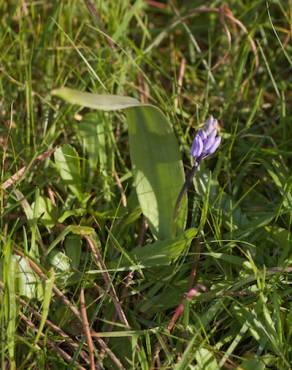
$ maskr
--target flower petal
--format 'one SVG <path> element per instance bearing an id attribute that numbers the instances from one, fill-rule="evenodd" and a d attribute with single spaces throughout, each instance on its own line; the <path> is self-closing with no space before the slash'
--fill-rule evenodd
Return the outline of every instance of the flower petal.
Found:
<path id="1" fill-rule="evenodd" d="M 213 154 L 217 149 L 219 146 L 221 141 L 221 137 L 219 136 L 218 135 L 215 139 L 215 140 L 211 148 L 209 149 L 208 154 L 209 155 Z"/>
<path id="2" fill-rule="evenodd" d="M 213 130 L 206 140 L 204 142 L 204 149 L 203 149 L 205 153 L 209 151 L 209 150 L 213 145 L 215 141 L 216 135 L 217 134 L 216 130 Z"/>
<path id="3" fill-rule="evenodd" d="M 206 140 L 207 136 L 207 133 L 202 129 L 200 129 L 197 134 L 198 135 L 199 135 L 202 140 L 202 141 Z"/>
<path id="4" fill-rule="evenodd" d="M 205 123 L 204 130 L 208 136 L 214 129 L 217 129 L 217 120 L 213 118 L 212 114 L 207 120 Z"/>
<path id="5" fill-rule="evenodd" d="M 196 135 L 191 148 L 191 153 L 193 157 L 199 157 L 201 154 L 203 150 L 203 142 L 200 136 L 198 134 Z"/>

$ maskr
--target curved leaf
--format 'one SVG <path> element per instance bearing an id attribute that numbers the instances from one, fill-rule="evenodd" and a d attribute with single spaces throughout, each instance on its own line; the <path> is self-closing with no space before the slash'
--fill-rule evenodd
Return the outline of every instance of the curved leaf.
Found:
<path id="1" fill-rule="evenodd" d="M 141 104 L 137 99 L 129 97 L 114 95 L 101 95 L 84 92 L 77 91 L 69 88 L 64 87 L 52 91 L 52 94 L 57 96 L 63 99 L 72 104 L 80 105 L 86 107 L 104 111 L 109 111 L 120 110 L 126 108 L 138 106 Z"/>
<path id="2" fill-rule="evenodd" d="M 81 92 L 66 88 L 62 88 L 53 91 L 53 94 L 58 96 L 73 104 L 77 104 L 88 107 L 106 111 L 112 111 L 125 109 L 129 131 L 130 154 L 135 176 L 135 184 L 138 197 L 141 208 L 149 224 L 154 235 L 159 239 L 167 239 L 174 236 L 174 229 L 178 234 L 183 231 L 186 219 L 186 199 L 182 205 L 180 214 L 176 222 L 176 228 L 174 228 L 173 221 L 175 203 L 185 180 L 182 161 L 177 140 L 170 124 L 164 114 L 155 106 L 142 104 L 135 98 L 111 95 L 100 95 Z"/>
<path id="3" fill-rule="evenodd" d="M 150 106 L 140 106 L 142 107 L 130 108 L 126 110 L 129 133 L 130 153 L 135 176 L 135 184 L 138 198 L 143 212 L 155 236 L 159 239 L 166 239 L 172 237 L 174 232 L 173 225 L 174 208 L 179 193 L 184 183 L 184 172 L 178 145 L 177 140 L 168 121 L 161 111 L 154 107 Z M 177 231 L 181 232 L 184 227 L 184 216 L 183 219 L 178 220 Z"/>

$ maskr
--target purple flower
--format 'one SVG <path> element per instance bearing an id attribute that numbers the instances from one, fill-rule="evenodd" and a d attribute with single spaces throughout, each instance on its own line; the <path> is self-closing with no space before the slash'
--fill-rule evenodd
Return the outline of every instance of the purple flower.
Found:
<path id="1" fill-rule="evenodd" d="M 220 144 L 222 138 L 218 134 L 218 124 L 217 120 L 210 116 L 206 122 L 203 129 L 200 129 L 196 135 L 191 148 L 191 153 L 198 163 L 203 159 L 209 156 L 215 152 Z"/>

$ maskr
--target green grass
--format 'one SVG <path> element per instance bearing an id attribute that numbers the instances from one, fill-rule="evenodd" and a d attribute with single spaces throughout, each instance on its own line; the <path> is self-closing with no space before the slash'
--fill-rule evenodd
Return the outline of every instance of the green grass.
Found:
<path id="1" fill-rule="evenodd" d="M 0 2 L 0 152 L 1 188 L 0 192 L 1 252 L 0 281 L 1 351 L 1 369 L 70 369 L 95 368 L 104 369 L 247 369 L 290 369 L 292 361 L 292 296 L 291 279 L 292 265 L 291 212 L 292 208 L 291 143 L 292 134 L 291 53 L 292 1 L 230 0 L 219 11 L 222 1 L 182 1 L 148 2 L 140 0 L 93 1 L 98 14 L 90 13 L 84 1 L 18 1 Z M 101 94 L 127 95 L 159 107 L 169 119 L 179 142 L 186 173 L 191 169 L 190 145 L 199 127 L 211 113 L 219 120 L 223 139 L 219 151 L 201 165 L 189 194 L 187 234 L 193 241 L 186 246 L 179 240 L 156 241 L 142 214 L 134 186 L 134 171 L 131 166 L 127 124 L 123 112 L 103 113 L 71 105 L 50 94 L 52 90 L 65 85 L 75 89 Z M 58 161 L 61 150 L 67 150 L 71 178 L 66 180 Z M 185 309 L 172 328 L 168 327 L 175 311 L 182 301 Z M 198 293 L 193 299 L 183 299 L 191 287 L 198 287 Z M 156 256 L 155 245 L 165 254 Z M 138 257 L 146 266 L 136 263 Z"/>

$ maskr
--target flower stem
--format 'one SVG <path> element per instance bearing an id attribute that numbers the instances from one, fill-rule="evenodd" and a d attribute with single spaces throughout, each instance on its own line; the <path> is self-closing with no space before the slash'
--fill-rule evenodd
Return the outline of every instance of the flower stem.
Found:
<path id="1" fill-rule="evenodd" d="M 200 163 L 198 160 L 196 160 L 193 166 L 187 175 L 185 182 L 179 194 L 175 205 L 174 214 L 174 224 L 176 224 L 176 220 L 179 213 L 183 198 L 192 184 L 192 181 L 198 167 Z"/>

